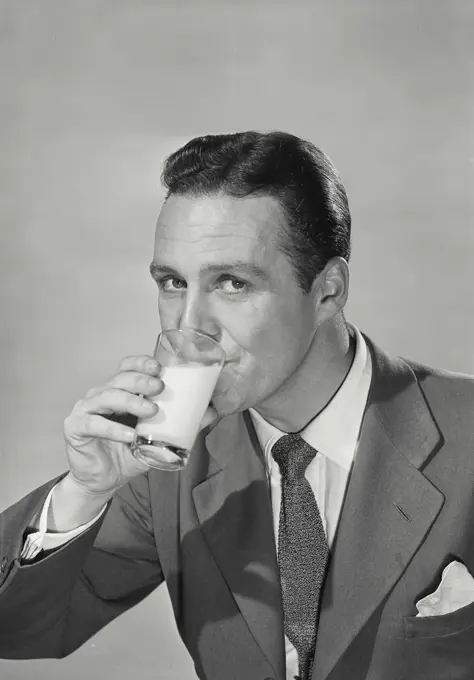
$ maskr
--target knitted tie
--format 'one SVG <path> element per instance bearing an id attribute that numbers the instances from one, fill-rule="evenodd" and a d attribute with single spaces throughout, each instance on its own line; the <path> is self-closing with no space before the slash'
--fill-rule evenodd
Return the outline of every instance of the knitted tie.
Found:
<path id="1" fill-rule="evenodd" d="M 299 676 L 301 680 L 310 680 L 315 648 L 320 597 L 329 555 L 329 549 L 317 503 L 310 485 L 304 476 L 306 469 L 318 452 L 308 444 L 297 434 L 288 434 L 279 439 L 272 448 L 273 457 L 280 467 L 282 482 L 282 496 L 279 521 L 278 556 L 282 593 L 285 634 L 297 650 L 299 661 Z"/>

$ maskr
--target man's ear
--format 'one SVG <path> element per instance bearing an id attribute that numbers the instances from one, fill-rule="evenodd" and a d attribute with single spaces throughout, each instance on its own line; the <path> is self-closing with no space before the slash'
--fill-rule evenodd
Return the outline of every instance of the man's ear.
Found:
<path id="1" fill-rule="evenodd" d="M 315 321 L 317 325 L 339 314 L 344 308 L 348 299 L 349 287 L 349 267 L 347 261 L 341 257 L 335 257 L 330 260 L 314 281 L 311 290 L 311 294 L 313 298 L 315 317 Z"/>

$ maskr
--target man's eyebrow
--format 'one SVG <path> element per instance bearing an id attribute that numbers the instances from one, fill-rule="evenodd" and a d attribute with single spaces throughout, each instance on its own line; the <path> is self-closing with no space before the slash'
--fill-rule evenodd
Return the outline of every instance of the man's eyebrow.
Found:
<path id="1" fill-rule="evenodd" d="M 207 273 L 230 272 L 237 274 L 241 273 L 261 279 L 268 280 L 268 273 L 256 264 L 238 260 L 230 263 L 214 263 L 206 265 L 199 270 L 201 274 Z M 180 278 L 180 274 L 172 267 L 166 264 L 162 264 L 152 261 L 150 265 L 150 272 L 153 278 L 168 274 Z"/>

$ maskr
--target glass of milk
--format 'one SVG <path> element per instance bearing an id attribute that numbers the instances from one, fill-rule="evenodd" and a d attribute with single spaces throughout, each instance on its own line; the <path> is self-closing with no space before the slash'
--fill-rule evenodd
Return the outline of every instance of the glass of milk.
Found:
<path id="1" fill-rule="evenodd" d="M 185 466 L 198 433 L 200 424 L 211 400 L 214 389 L 225 360 L 225 354 L 221 346 L 208 335 L 189 329 L 172 329 L 164 331 L 159 334 L 154 356 L 161 366 L 159 377 L 164 382 L 164 390 L 152 399 L 158 406 L 158 412 L 150 417 L 139 419 L 136 428 L 135 437 L 131 445 L 132 454 L 150 467 L 163 470 L 179 470 Z"/>

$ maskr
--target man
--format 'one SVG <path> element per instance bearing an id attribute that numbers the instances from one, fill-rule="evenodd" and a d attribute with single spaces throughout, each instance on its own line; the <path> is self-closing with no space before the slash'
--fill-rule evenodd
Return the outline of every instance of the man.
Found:
<path id="1" fill-rule="evenodd" d="M 268 680 L 300 677 L 304 680 L 460 680 L 474 677 L 474 440 L 472 422 L 474 383 L 470 377 L 441 372 L 387 355 L 343 318 L 349 283 L 350 217 L 345 190 L 330 160 L 315 146 L 285 133 L 246 133 L 196 138 L 168 158 L 163 177 L 168 193 L 158 220 L 151 272 L 159 288 L 159 312 L 162 328 L 195 328 L 217 339 L 228 356 L 187 466 L 179 474 L 152 470 L 136 460 L 129 450 L 135 419 L 157 411 L 149 400 L 163 389 L 157 364 L 148 357 L 127 357 L 106 385 L 91 390 L 64 422 L 70 471 L 32 493 L 2 514 L 0 600 L 0 655 L 5 658 L 65 657 L 127 608 L 137 604 L 166 578 L 179 631 L 193 659 L 198 677 L 208 680 Z"/>

